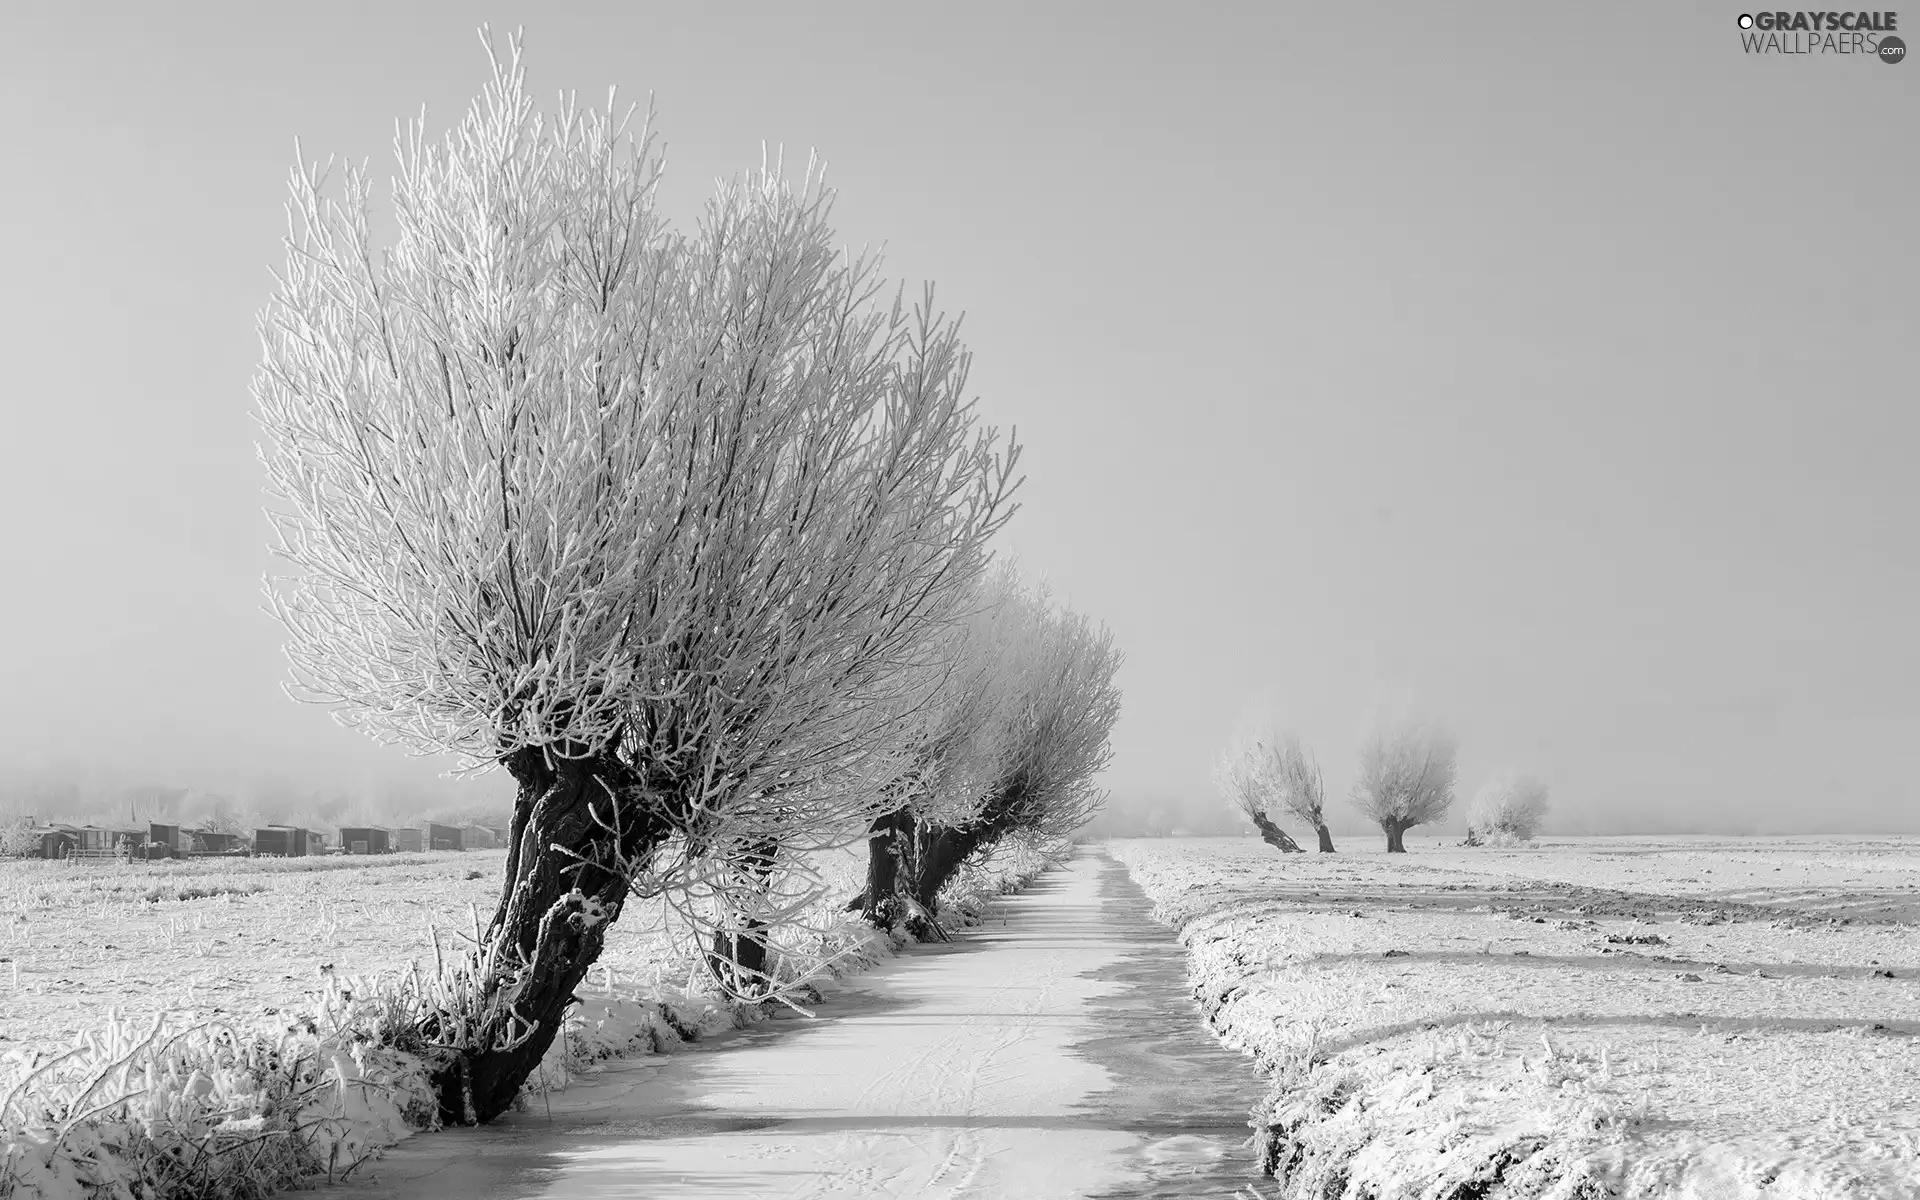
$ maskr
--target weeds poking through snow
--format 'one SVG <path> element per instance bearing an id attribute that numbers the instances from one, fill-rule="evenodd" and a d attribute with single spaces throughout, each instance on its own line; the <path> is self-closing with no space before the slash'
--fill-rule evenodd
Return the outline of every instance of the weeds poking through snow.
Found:
<path id="1" fill-rule="evenodd" d="M 176 1028 L 165 1013 L 143 1027 L 112 1013 L 105 1027 L 82 1036 L 67 1052 L 46 1058 L 36 1051 L 0 1059 L 0 1078 L 11 1078 L 0 1105 L 6 1152 L 0 1168 L 0 1191 L 24 1197 L 137 1196 L 154 1200 L 261 1195 L 312 1176 L 347 1174 L 377 1148 L 405 1135 L 409 1120 L 431 1120 L 433 1112 L 417 1062 L 393 1049 L 372 1045 L 364 1012 L 334 993 L 319 1014 L 331 1028 L 322 1033 L 319 1020 L 275 1034 L 211 1022 Z"/>

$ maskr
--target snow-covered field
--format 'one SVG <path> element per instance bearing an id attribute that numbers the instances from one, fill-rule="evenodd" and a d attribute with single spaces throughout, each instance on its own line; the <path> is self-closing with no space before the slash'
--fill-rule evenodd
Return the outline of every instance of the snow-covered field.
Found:
<path id="1" fill-rule="evenodd" d="M 449 950 L 492 911 L 506 854 L 494 852 L 353 858 L 201 860 L 146 864 L 0 860 L 0 1194 L 48 1197 L 133 1197 L 158 1172 L 175 1176 L 160 1195 L 253 1195 L 256 1187 L 347 1169 L 431 1120 L 417 1061 L 367 1043 L 360 1033 L 381 1023 L 384 1000 L 413 967 L 432 974 L 436 939 Z M 676 949 L 659 902 L 634 902 L 608 934 L 606 949 L 533 1087 L 554 1089 L 601 1058 L 658 1051 L 759 1015 L 720 1003 L 690 956 Z M 814 869 L 833 886 L 807 921 L 841 970 L 862 970 L 889 952 L 887 941 L 839 906 L 859 885 L 863 862 L 850 850 L 820 856 Z M 1040 869 L 1039 856 L 1015 850 L 955 881 L 942 904 L 961 923 L 991 895 Z M 272 1162 L 245 1159 L 263 1119 L 292 1107 L 303 1145 Z"/>
<path id="2" fill-rule="evenodd" d="M 472 853 L 346 858 L 196 860 L 138 865 L 0 860 L 0 1049 L 62 1044 L 95 1025 L 110 1006 L 134 1015 L 167 1010 L 183 1016 L 259 1018 L 309 1008 L 320 1000 L 328 975 L 404 972 L 410 960 L 433 963 L 429 925 L 445 933 L 470 928 L 469 903 L 489 915 L 498 893 L 504 850 Z M 634 949 L 631 935 L 620 939 L 623 949 Z"/>
<path id="3" fill-rule="evenodd" d="M 1118 840 L 1109 845 L 1187 944 L 1194 992 L 1216 1033 L 1274 1074 L 1274 1090 L 1258 1114 L 1283 1195 L 1894 1198 L 1920 1195 L 1920 838 L 1558 839 L 1520 850 L 1466 849 L 1412 837 L 1404 857 L 1349 839 L 1337 855 L 1282 855 L 1255 839 Z"/>

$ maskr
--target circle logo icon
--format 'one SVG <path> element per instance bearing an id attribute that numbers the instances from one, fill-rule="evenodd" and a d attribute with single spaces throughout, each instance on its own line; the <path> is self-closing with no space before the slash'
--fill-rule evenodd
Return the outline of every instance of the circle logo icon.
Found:
<path id="1" fill-rule="evenodd" d="M 1881 61 L 1888 63 L 1897 63 L 1903 61 L 1906 53 L 1906 47 L 1904 41 L 1895 35 L 1883 38 L 1879 43 L 1878 56 Z"/>
<path id="2" fill-rule="evenodd" d="M 1738 27 L 1744 30 L 1753 28 L 1754 23 L 1754 19 L 1752 15 L 1748 14 L 1743 14 L 1739 16 L 1737 21 Z"/>

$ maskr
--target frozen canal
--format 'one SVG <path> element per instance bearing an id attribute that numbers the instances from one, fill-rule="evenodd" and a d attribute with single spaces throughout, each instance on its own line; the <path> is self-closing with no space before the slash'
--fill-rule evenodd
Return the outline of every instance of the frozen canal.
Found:
<path id="1" fill-rule="evenodd" d="M 730 1036 L 727 1046 L 613 1064 L 600 1079 L 555 1096 L 551 1120 L 542 1107 L 477 1130 L 457 1130 L 413 1140 L 371 1167 L 372 1181 L 336 1192 L 363 1200 L 516 1200 L 523 1197 L 1041 1197 L 1231 1196 L 1255 1182 L 1245 1114 L 1261 1089 L 1251 1064 L 1217 1047 L 1187 996 L 1182 952 L 1118 863 L 1085 849 L 1072 863 L 1001 902 L 989 922 L 948 945 L 916 948 L 861 977 L 837 983 L 816 1020 L 782 1019 Z"/>

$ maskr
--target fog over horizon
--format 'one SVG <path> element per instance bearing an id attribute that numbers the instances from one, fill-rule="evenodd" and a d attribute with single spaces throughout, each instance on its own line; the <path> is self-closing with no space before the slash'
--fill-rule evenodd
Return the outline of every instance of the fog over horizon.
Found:
<path id="1" fill-rule="evenodd" d="M 1920 730 L 1920 421 L 1911 351 L 1920 335 L 1920 237 L 1913 220 L 1917 65 L 1745 58 L 1725 6 L 1536 7 L 1102 7 L 1098 24 L 999 3 L 952 12 L 850 5 L 819 14 L 768 4 L 685 10 L 342 4 L 324 20 L 248 6 L 94 11 L 40 5 L 15 17 L 0 92 L 15 185 L 0 193 L 0 224 L 19 231 L 0 300 L 8 362 L 0 498 L 9 566 L 0 599 L 0 814 L 120 805 L 131 789 L 192 789 L 264 811 L 337 800 L 374 812 L 508 804 L 509 779 L 441 779 L 451 764 L 379 745 L 281 694 L 280 628 L 261 609 L 269 556 L 248 384 L 261 355 L 254 324 L 279 264 L 293 142 L 391 174 L 393 124 L 426 106 L 437 138 L 489 76 L 474 27 L 489 19 L 499 40 L 523 23 L 531 91 L 655 101 L 667 154 L 666 209 L 686 217 L 723 177 L 758 165 L 762 143 L 827 160 L 842 241 L 888 245 L 887 275 L 962 311 L 982 415 L 1024 442 L 1022 507 L 1000 544 L 1076 609 L 1110 624 L 1127 658 L 1103 830 L 1144 828 L 1157 808 L 1194 828 L 1240 828 L 1208 777 L 1241 712 L 1264 696 L 1283 711 L 1324 765 L 1335 837 L 1367 830 L 1346 803 L 1357 744 L 1381 704 L 1415 702 L 1459 737 L 1460 781 L 1451 832 L 1479 784 L 1504 767 L 1536 773 L 1553 788 L 1546 834 L 1920 832 L 1920 786 L 1908 761 Z"/>

